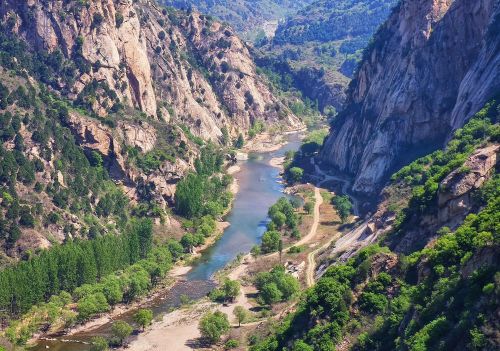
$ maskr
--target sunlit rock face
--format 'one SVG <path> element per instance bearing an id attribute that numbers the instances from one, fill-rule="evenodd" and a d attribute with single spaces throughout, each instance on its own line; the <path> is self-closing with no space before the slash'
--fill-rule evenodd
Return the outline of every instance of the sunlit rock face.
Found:
<path id="1" fill-rule="evenodd" d="M 142 111 L 148 118 L 174 122 L 188 126 L 193 134 L 207 140 L 219 141 L 222 136 L 223 127 L 227 128 L 230 135 L 245 134 L 255 121 L 264 121 L 267 125 L 293 129 L 300 127 L 300 123 L 296 116 L 274 96 L 263 79 L 257 74 L 255 65 L 246 44 L 239 39 L 232 29 L 196 12 L 189 13 L 163 9 L 153 2 L 144 0 L 93 0 L 83 3 L 75 1 L 7 0 L 0 3 L 0 19 L 13 22 L 12 31 L 26 40 L 33 50 L 52 52 L 58 50 L 67 58 L 75 62 L 83 62 L 84 69 L 78 69 L 76 80 L 69 82 L 61 81 L 59 91 L 72 101 L 81 98 L 82 92 L 98 82 L 98 90 L 104 90 L 88 103 L 97 115 L 106 116 L 116 103 Z"/>
<path id="2" fill-rule="evenodd" d="M 322 159 L 330 165 L 355 177 L 353 189 L 358 192 L 372 194 L 379 190 L 387 176 L 400 165 L 443 145 L 454 130 L 460 127 L 491 98 L 500 86 L 500 38 L 498 2 L 493 0 L 403 0 L 379 31 L 371 48 L 367 53 L 349 89 L 347 107 L 335 123 L 321 154 Z"/>

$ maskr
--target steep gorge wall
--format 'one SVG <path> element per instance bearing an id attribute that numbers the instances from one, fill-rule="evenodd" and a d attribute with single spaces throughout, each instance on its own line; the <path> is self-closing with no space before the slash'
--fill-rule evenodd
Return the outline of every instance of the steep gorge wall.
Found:
<path id="1" fill-rule="evenodd" d="M 353 191 L 365 193 L 375 193 L 392 170 L 399 165 L 408 162 L 431 149 L 441 147 L 454 130 L 460 127 L 492 97 L 500 88 L 500 8 L 498 0 L 403 0 L 376 35 L 374 43 L 368 51 L 354 80 L 350 86 L 347 107 L 335 123 L 321 154 L 323 161 L 340 170 L 355 176 Z"/>

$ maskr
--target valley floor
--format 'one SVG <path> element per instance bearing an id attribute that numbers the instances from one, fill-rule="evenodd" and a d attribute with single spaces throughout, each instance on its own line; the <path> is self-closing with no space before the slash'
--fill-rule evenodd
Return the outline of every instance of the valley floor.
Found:
<path id="1" fill-rule="evenodd" d="M 242 290 L 235 302 L 227 306 L 210 302 L 205 299 L 194 304 L 165 315 L 161 321 L 155 323 L 144 332 L 138 335 L 127 348 L 136 351 L 143 351 L 164 350 L 167 345 L 169 350 L 214 349 L 211 347 L 203 344 L 198 326 L 201 316 L 208 311 L 218 310 L 228 315 L 233 327 L 229 335 L 230 338 L 240 339 L 241 344 L 245 343 L 246 336 L 259 331 L 269 321 L 265 319 L 254 319 L 239 328 L 234 320 L 233 312 L 236 306 L 243 306 L 246 310 L 255 311 L 259 309 L 254 299 L 256 290 L 251 281 L 256 272 L 263 271 L 279 263 L 279 253 L 275 253 L 261 256 L 257 260 L 250 255 L 245 256 L 237 266 L 231 269 L 227 275 L 228 278 L 242 282 Z M 314 210 L 312 214 L 304 217 L 304 224 L 301 228 L 301 233 L 308 233 L 292 245 L 304 247 L 304 251 L 297 255 L 283 253 L 285 264 L 303 268 L 298 273 L 305 289 L 314 284 L 315 258 L 318 252 L 326 248 L 341 235 L 338 218 L 333 206 L 326 200 L 331 198 L 330 192 L 311 185 L 307 185 L 295 190 L 314 201 Z M 275 306 L 272 311 L 273 315 L 272 319 L 280 319 L 293 310 L 296 302 Z"/>

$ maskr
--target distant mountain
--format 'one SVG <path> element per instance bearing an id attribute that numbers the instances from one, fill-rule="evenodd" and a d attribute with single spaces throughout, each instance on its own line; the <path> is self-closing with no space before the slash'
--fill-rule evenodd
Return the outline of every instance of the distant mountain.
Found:
<path id="1" fill-rule="evenodd" d="M 183 9 L 188 9 L 193 6 L 197 8 L 200 12 L 212 15 L 223 21 L 227 22 L 248 39 L 255 39 L 258 35 L 262 36 L 263 31 L 274 31 L 277 25 L 279 20 L 295 13 L 299 10 L 312 3 L 315 0 L 160 0 L 165 5 Z"/>
<path id="2" fill-rule="evenodd" d="M 345 100 L 345 89 L 353 75 L 363 50 L 368 44 L 374 32 L 388 17 L 397 0 L 318 0 L 290 16 L 279 24 L 273 39 L 259 43 L 264 56 L 271 57 L 280 62 L 281 70 L 284 64 L 295 78 L 296 85 L 312 100 L 317 100 L 321 110 L 330 105 L 340 110 Z"/>
<path id="3" fill-rule="evenodd" d="M 312 41 L 316 41 L 324 43 L 339 40 L 349 40 L 344 48 L 345 52 L 352 52 L 365 46 L 376 29 L 388 16 L 392 7 L 396 4 L 397 0 L 318 0 L 287 19 L 278 26 L 274 39 L 274 44 L 304 44 Z"/>

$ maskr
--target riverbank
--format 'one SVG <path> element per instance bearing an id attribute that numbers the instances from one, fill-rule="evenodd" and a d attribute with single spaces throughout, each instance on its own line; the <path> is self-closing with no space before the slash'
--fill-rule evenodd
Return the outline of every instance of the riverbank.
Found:
<path id="1" fill-rule="evenodd" d="M 179 351 L 199 348 L 201 335 L 198 329 L 200 319 L 208 311 L 219 311 L 227 314 L 233 327 L 232 332 L 243 329 L 253 330 L 261 324 L 266 323 L 267 317 L 241 325 L 241 328 L 237 328 L 237 323 L 233 314 L 234 309 L 239 305 L 248 311 L 257 307 L 248 296 L 255 296 L 256 290 L 252 284 L 246 285 L 242 283 L 241 291 L 235 302 L 226 306 L 211 302 L 206 299 L 180 310 L 175 311 L 164 316 L 162 320 L 149 327 L 145 332 L 140 334 L 129 344 L 128 348 L 137 351 L 144 351 L 163 350 L 162 345 L 169 345 L 169 349 Z M 279 263 L 279 253 L 272 253 L 267 255 L 259 256 L 257 260 L 249 254 L 240 259 L 238 264 L 224 272 L 220 275 L 241 282 L 248 282 L 259 270 L 267 270 L 267 266 L 273 266 Z M 312 245 L 315 240 L 320 222 L 320 211 L 323 201 L 319 188 L 315 187 L 313 195 L 315 203 L 311 222 L 306 235 L 297 241 L 294 245 Z M 280 305 L 272 319 L 279 319 L 292 309 L 295 303 Z M 309 278 L 304 278 L 309 282 Z"/>
<path id="2" fill-rule="evenodd" d="M 144 332 L 140 334 L 125 347 L 119 350 L 130 349 L 136 351 L 142 351 L 165 350 L 165 345 L 168 345 L 168 349 L 177 351 L 188 350 L 199 347 L 201 335 L 198 329 L 198 325 L 201 318 L 207 311 L 219 311 L 228 315 L 232 325 L 236 326 L 237 323 L 233 314 L 234 309 L 239 305 L 249 311 L 253 306 L 248 299 L 248 295 L 255 292 L 247 289 L 249 288 L 242 285 L 240 294 L 232 304 L 225 306 L 205 299 L 185 308 L 176 310 L 171 313 L 165 315 L 161 321 L 155 323 Z M 241 281 L 246 272 L 248 262 L 242 262 L 229 273 L 228 277 L 233 280 Z M 245 257 L 249 259 L 249 255 Z"/>
<path id="3" fill-rule="evenodd" d="M 261 153 L 272 152 L 276 151 L 280 149 L 288 143 L 286 136 L 288 135 L 301 133 L 306 131 L 308 129 L 305 127 L 294 130 L 289 130 L 283 133 L 277 134 L 266 132 L 257 135 L 251 139 L 248 140 L 244 146 L 241 151 L 247 153 L 253 152 L 256 153 Z"/>
<path id="4" fill-rule="evenodd" d="M 255 239 L 259 234 L 255 231 L 266 216 L 268 207 L 274 203 L 282 195 L 280 190 L 276 187 L 276 171 L 271 169 L 268 163 L 273 154 L 265 153 L 261 157 L 241 158 L 242 162 L 230 166 L 226 169 L 227 173 L 234 176 L 234 180 L 229 189 L 235 196 L 231 209 L 231 213 L 226 221 L 217 223 L 219 233 L 229 231 L 227 237 L 219 235 L 208 241 L 205 246 L 197 249 L 195 254 L 200 259 L 195 262 L 190 258 L 184 261 L 184 265 L 176 265 L 169 274 L 175 288 L 166 287 L 161 290 L 162 295 L 152 295 L 146 300 L 142 300 L 130 305 L 123 307 L 83 325 L 71 332 L 69 339 L 80 340 L 88 342 L 93 335 L 109 335 L 111 322 L 117 319 L 129 321 L 136 308 L 150 308 L 155 310 L 155 319 L 164 319 L 168 322 L 177 323 L 182 316 L 176 311 L 172 312 L 170 308 L 162 309 L 164 296 L 171 296 L 192 295 L 190 290 L 177 291 L 178 282 L 183 286 L 187 285 L 197 289 L 197 285 L 191 285 L 191 282 L 205 281 L 227 264 L 226 257 L 234 258 L 242 251 L 248 252 L 255 243 Z M 281 155 L 289 149 L 295 148 L 298 138 L 293 136 L 279 145 L 281 149 L 289 140 L 290 144 L 282 150 Z M 54 339 L 54 343 L 42 343 L 37 350 L 41 350 L 47 345 L 58 350 L 69 350 L 68 345 L 60 348 L 58 341 Z M 192 322 L 195 331 L 197 332 L 197 322 Z M 205 300 L 201 300 L 200 305 L 207 303 L 213 305 Z M 243 197 L 238 195 L 239 191 L 246 193 Z M 229 222 L 233 222 L 234 227 L 228 228 Z M 250 242 L 244 237 L 250 233 Z M 188 309 L 191 310 L 200 304 L 196 304 Z M 67 339 L 65 335 L 57 340 Z M 176 308 L 180 304 L 176 303 L 172 307 Z M 232 316 L 232 309 L 227 312 Z M 192 298 L 196 300 L 203 295 Z M 211 259 L 215 253 L 217 258 Z M 255 207 L 256 202 L 261 205 Z M 194 271 L 190 265 L 195 266 Z M 205 271 L 207 265 L 211 266 Z M 239 269 L 246 268 L 242 265 Z M 155 325 L 162 322 L 154 322 Z M 78 350 L 87 350 L 83 348 Z"/>

